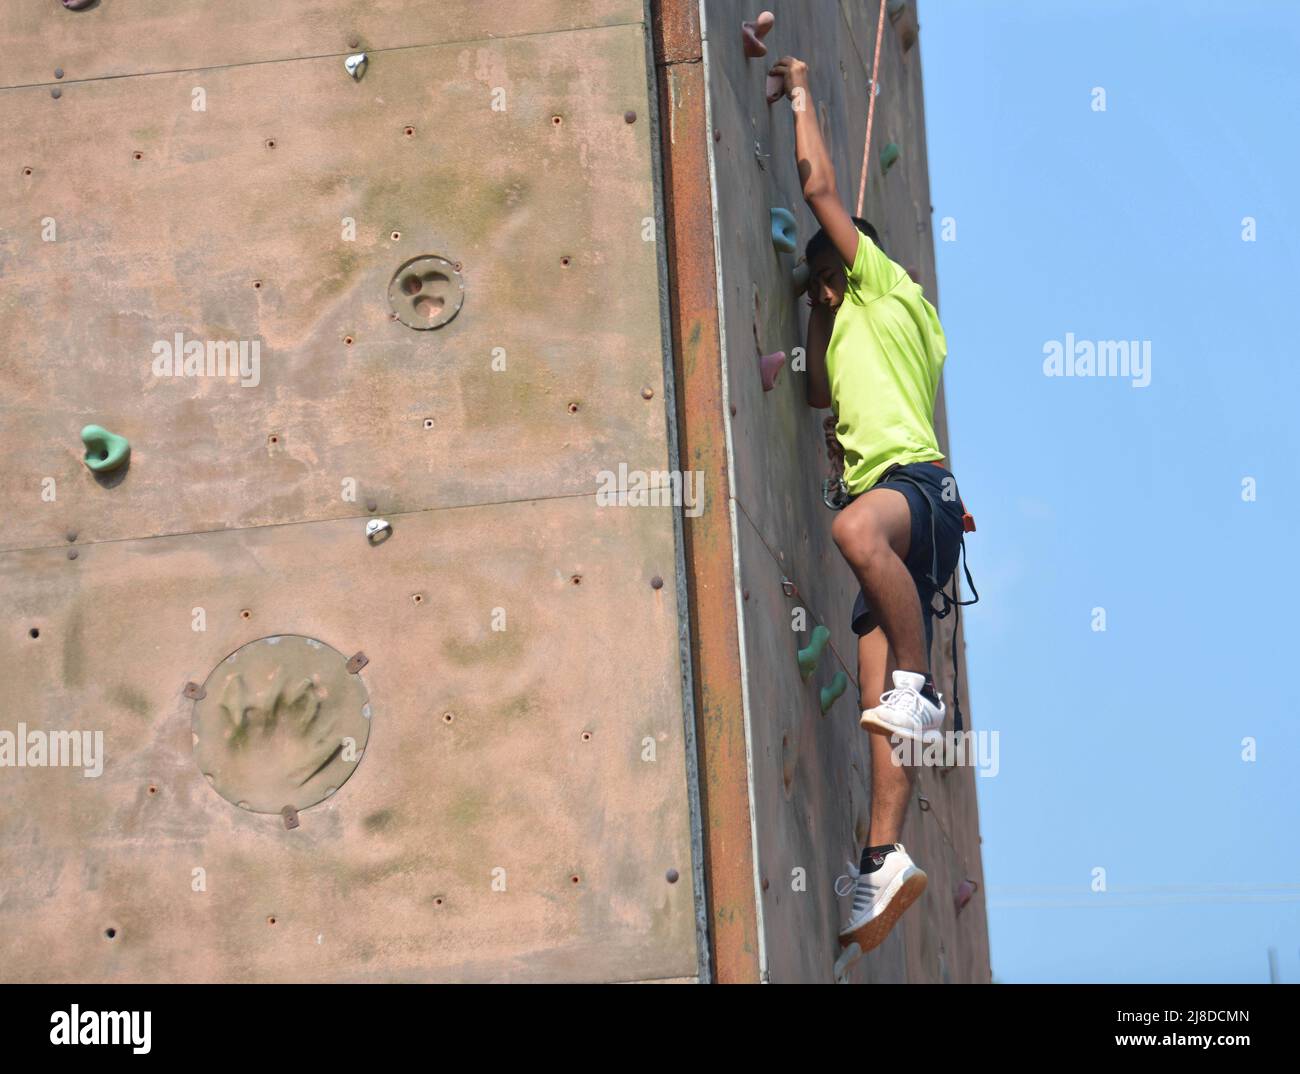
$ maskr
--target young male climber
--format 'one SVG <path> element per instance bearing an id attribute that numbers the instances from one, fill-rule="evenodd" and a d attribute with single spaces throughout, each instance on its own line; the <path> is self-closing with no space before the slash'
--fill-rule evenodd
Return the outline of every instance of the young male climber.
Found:
<path id="1" fill-rule="evenodd" d="M 880 945 L 902 913 L 923 893 L 928 878 L 898 842 L 910 797 L 911 771 L 894 760 L 891 738 L 928 742 L 939 737 L 947 710 L 929 672 L 933 598 L 955 569 L 964 527 L 964 513 L 952 474 L 944 467 L 933 424 L 933 408 L 946 353 L 945 337 L 936 312 L 915 282 L 881 250 L 876 231 L 867 221 L 852 217 L 841 203 L 811 97 L 807 65 L 788 55 L 770 68 L 794 106 L 796 160 L 804 198 L 822 227 L 807 244 L 809 320 L 807 335 L 807 401 L 814 408 L 832 407 L 843 463 L 842 508 L 831 525 L 832 537 L 860 584 L 851 627 L 858 636 L 863 728 L 871 734 L 872 796 L 869 836 L 859 864 L 835 884 L 838 895 L 854 894 L 850 919 L 839 935 L 842 946 L 856 942 L 864 952 Z"/>

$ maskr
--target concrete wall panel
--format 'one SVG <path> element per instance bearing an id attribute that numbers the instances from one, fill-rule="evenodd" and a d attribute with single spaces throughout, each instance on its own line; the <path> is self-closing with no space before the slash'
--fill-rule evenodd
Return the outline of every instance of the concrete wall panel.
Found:
<path id="1" fill-rule="evenodd" d="M 398 1 L 188 4 L 115 0 L 78 13 L 27 0 L 0 15 L 10 88 L 0 89 L 0 152 L 12 166 L 12 193 L 0 208 L 0 328 L 10 343 L 0 361 L 0 605 L 4 605 L 0 731 L 103 731 L 104 773 L 34 767 L 0 769 L 0 966 L 16 980 L 673 980 L 698 978 L 698 913 L 678 540 L 671 510 L 598 507 L 592 496 L 600 469 L 663 470 L 673 465 L 656 213 L 651 81 L 642 3 L 449 3 L 431 13 Z M 182 694 L 248 641 L 301 634 L 370 660 L 360 673 L 374 714 L 364 757 L 349 780 L 290 830 L 278 815 L 243 811 L 209 787 L 193 758 L 192 701 Z M 462 262 L 465 307 L 445 328 L 419 333 L 389 319 L 387 287 L 399 264 L 420 253 Z M 153 375 L 154 344 L 180 331 L 186 340 L 260 340 L 260 383 Z M 132 440 L 130 468 L 104 480 L 85 469 L 78 430 L 93 421 Z M 359 83 L 342 69 L 354 34 L 372 56 Z M 373 513 L 394 524 L 389 540 L 370 546 L 362 528 Z"/>
<path id="2" fill-rule="evenodd" d="M 72 87 L 56 102 L 39 88 L 0 92 L 0 155 L 12 162 L 17 192 L 0 206 L 0 330 L 11 343 L 0 360 L 8 420 L 22 436 L 6 438 L 0 484 L 0 548 L 53 544 L 72 528 L 91 541 L 346 516 L 372 498 L 392 511 L 587 492 L 611 459 L 649 470 L 668 465 L 656 244 L 642 237 L 654 204 L 644 27 L 633 26 L 385 52 L 355 84 L 335 57 L 250 65 L 204 72 L 207 112 L 191 111 L 192 76 L 171 74 L 104 80 Z M 449 325 L 417 332 L 390 318 L 388 284 L 402 262 L 421 254 L 438 254 L 463 265 L 464 307 Z M 154 346 L 179 334 L 186 340 L 259 342 L 261 382 L 254 388 L 208 377 L 157 378 Z M 82 465 L 79 429 L 88 422 L 102 425 L 132 441 L 132 465 L 121 490 L 107 493 Z M 491 108 L 496 85 L 506 86 L 503 112 Z M 41 500 L 47 478 L 56 483 L 56 501 Z M 357 483 L 356 501 L 343 499 L 346 478 Z M 356 241 L 343 238 L 347 219 L 355 220 Z"/>
<path id="3" fill-rule="evenodd" d="M 103 730 L 106 762 L 98 779 L 71 768 L 5 768 L 0 828 L 0 947 L 6 980 L 630 980 L 695 976 L 696 954 L 680 684 L 676 678 L 678 613 L 672 587 L 653 588 L 652 577 L 671 573 L 672 529 L 646 521 L 660 512 L 600 508 L 589 496 L 397 516 L 391 539 L 369 548 L 356 521 L 345 520 L 96 544 L 71 561 L 60 548 L 0 555 L 0 580 L 8 623 L 0 639 L 0 660 L 17 671 L 4 679 L 3 729 Z M 373 710 L 370 740 L 358 768 L 334 796 L 301 813 L 301 827 L 287 831 L 279 816 L 244 812 L 210 789 L 191 756 L 191 702 L 181 693 L 247 641 L 286 632 L 316 637 L 346 655 L 362 650 L 371 661 L 361 672 Z M 205 609 L 206 630 L 193 631 L 193 608 Z M 505 631 L 492 630 L 495 608 L 505 610 Z M 497 868 L 505 870 L 506 891 L 492 890 Z"/>
<path id="4" fill-rule="evenodd" d="M 362 49 L 369 52 L 451 42 L 483 42 L 490 39 L 641 22 L 643 13 L 641 0 L 531 0 L 523 4 L 505 0 L 442 0 L 436 5 L 411 4 L 408 0 L 304 0 L 294 3 L 236 0 L 178 5 L 172 0 L 101 0 L 83 11 L 66 11 L 58 0 L 9 0 L 0 11 L 0 36 L 11 47 L 0 87 L 56 82 L 54 68 L 61 67 L 65 84 L 81 80 L 166 71 L 189 70 L 337 54 L 339 58 Z"/>

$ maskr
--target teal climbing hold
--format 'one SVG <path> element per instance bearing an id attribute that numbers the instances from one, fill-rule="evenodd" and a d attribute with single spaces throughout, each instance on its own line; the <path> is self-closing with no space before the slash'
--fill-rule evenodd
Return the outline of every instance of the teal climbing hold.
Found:
<path id="1" fill-rule="evenodd" d="M 771 234 L 773 246 L 778 252 L 793 253 L 797 247 L 797 225 L 793 214 L 787 209 L 781 207 L 771 208 Z"/>
<path id="2" fill-rule="evenodd" d="M 126 462 L 130 452 L 130 445 L 126 438 L 112 433 L 100 426 L 91 424 L 84 427 L 81 432 L 81 437 L 86 448 L 84 460 L 88 468 L 95 472 L 109 472 L 117 469 Z"/>
<path id="3" fill-rule="evenodd" d="M 841 670 L 836 672 L 830 685 L 821 689 L 820 694 L 821 711 L 824 715 L 833 705 L 838 698 L 843 695 L 847 688 L 848 680 L 845 671 Z"/>
<path id="4" fill-rule="evenodd" d="M 890 142 L 881 149 L 880 156 L 880 169 L 883 176 L 897 161 L 901 155 L 901 151 L 898 145 L 894 142 Z"/>
<path id="5" fill-rule="evenodd" d="M 825 647 L 830 637 L 830 630 L 822 624 L 814 628 L 808 647 L 798 649 L 797 660 L 800 670 L 801 678 L 806 682 L 815 670 Z"/>

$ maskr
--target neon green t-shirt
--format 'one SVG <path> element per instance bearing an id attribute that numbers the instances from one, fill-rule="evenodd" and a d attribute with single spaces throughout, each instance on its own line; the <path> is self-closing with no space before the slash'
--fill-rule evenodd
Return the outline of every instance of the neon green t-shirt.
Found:
<path id="1" fill-rule="evenodd" d="M 933 424 L 933 407 L 946 354 L 946 340 L 936 312 L 914 280 L 860 231 L 854 266 L 846 271 L 847 287 L 827 349 L 826 362 L 838 440 L 845 451 L 844 478 L 851 493 L 866 492 L 890 465 L 942 460 Z"/>

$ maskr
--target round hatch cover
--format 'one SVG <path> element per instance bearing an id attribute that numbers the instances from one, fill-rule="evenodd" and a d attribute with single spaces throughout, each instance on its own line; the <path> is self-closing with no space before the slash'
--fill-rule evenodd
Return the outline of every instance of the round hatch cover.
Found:
<path id="1" fill-rule="evenodd" d="M 371 711 L 365 686 L 358 675 L 349 673 L 345 656 L 317 639 L 294 635 L 264 637 L 244 645 L 215 667 L 204 684 L 201 699 L 195 702 L 192 719 L 194 758 L 205 778 L 222 797 L 241 808 L 260 813 L 280 813 L 288 806 L 301 811 L 330 796 L 349 778 L 359 762 L 368 739 Z"/>
<path id="2" fill-rule="evenodd" d="M 392 312 L 406 326 L 419 330 L 436 329 L 448 323 L 457 315 L 464 301 L 464 283 L 457 265 L 440 256 L 426 255 L 407 260 L 395 273 L 388 288 L 388 298 Z"/>

